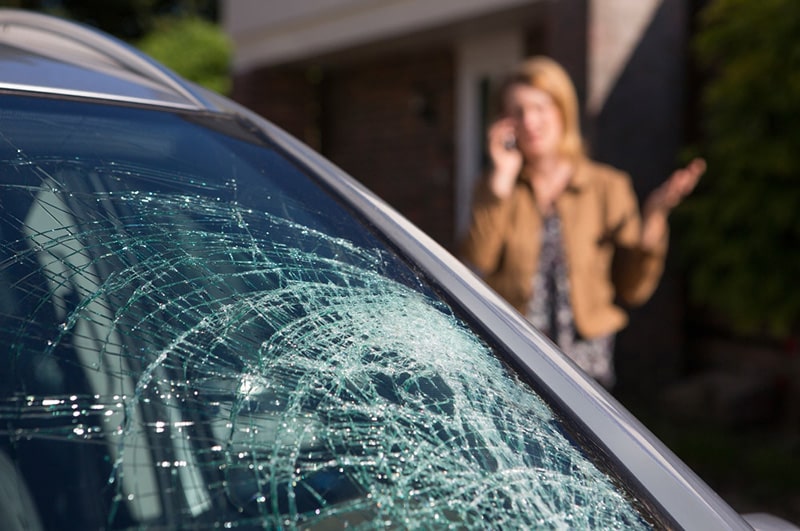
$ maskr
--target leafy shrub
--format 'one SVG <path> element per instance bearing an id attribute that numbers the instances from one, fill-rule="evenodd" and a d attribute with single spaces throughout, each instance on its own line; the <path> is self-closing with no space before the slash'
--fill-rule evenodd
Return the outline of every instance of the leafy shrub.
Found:
<path id="1" fill-rule="evenodd" d="M 232 48 L 226 36 L 216 24 L 198 17 L 174 18 L 161 18 L 156 25 L 156 29 L 144 36 L 137 44 L 138 48 L 182 76 L 205 87 L 225 95 L 230 89 L 229 67 Z"/>
<path id="2" fill-rule="evenodd" d="M 689 299 L 725 317 L 737 332 L 762 331 L 778 337 L 797 332 L 800 321 L 800 120 L 800 5 L 796 0 L 712 0 L 700 15 L 701 26 L 694 44 L 700 64 L 710 76 L 703 89 L 701 108 L 702 139 L 697 149 L 708 159 L 709 169 L 697 190 L 676 213 L 676 242 L 687 262 Z"/>

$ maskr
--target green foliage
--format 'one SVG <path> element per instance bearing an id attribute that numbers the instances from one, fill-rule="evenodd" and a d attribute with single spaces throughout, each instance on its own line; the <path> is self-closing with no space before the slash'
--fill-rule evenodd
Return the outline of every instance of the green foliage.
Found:
<path id="1" fill-rule="evenodd" d="M 218 0 L 0 0 L 1 4 L 38 11 L 73 20 L 98 28 L 136 46 L 186 78 L 217 92 L 225 94 L 230 89 L 229 66 L 232 48 L 225 35 L 215 23 L 218 16 Z"/>
<path id="2" fill-rule="evenodd" d="M 709 170 L 696 191 L 676 213 L 676 239 L 688 264 L 689 295 L 692 300 L 727 318 L 739 332 L 764 331 L 779 336 L 797 332 L 800 321 L 800 203 L 800 18 L 800 2 L 793 0 L 712 0 L 701 14 L 701 27 L 694 44 L 700 64 L 708 71 L 710 78 L 704 89 L 701 115 L 703 139 L 697 149 L 708 159 Z"/>
<path id="3" fill-rule="evenodd" d="M 218 0 L 14 0 L 15 4 L 25 8 L 49 13 L 80 21 L 103 30 L 128 42 L 136 41 L 152 31 L 160 19 L 165 16 L 182 17 L 197 16 L 214 22 L 218 15 Z M 8 2 L 12 0 L 0 0 Z"/>
<path id="4" fill-rule="evenodd" d="M 231 53 L 231 46 L 227 38 L 217 25 L 197 17 L 186 18 L 164 18 L 158 21 L 156 28 L 137 43 L 139 49 L 184 77 L 216 92 L 226 94 L 230 88 L 229 68 Z"/>

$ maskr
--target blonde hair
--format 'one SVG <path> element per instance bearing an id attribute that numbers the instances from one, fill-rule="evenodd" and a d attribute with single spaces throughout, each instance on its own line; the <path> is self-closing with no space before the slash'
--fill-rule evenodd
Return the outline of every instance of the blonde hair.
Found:
<path id="1" fill-rule="evenodd" d="M 578 159 L 586 156 L 584 141 L 581 133 L 578 100 L 574 85 L 569 75 L 561 65 L 549 57 L 543 56 L 533 56 L 521 62 L 510 74 L 501 87 L 500 96 L 504 99 L 509 88 L 516 84 L 521 84 L 544 91 L 550 95 L 560 112 L 564 123 L 564 132 L 560 148 L 561 154 L 572 159 Z"/>

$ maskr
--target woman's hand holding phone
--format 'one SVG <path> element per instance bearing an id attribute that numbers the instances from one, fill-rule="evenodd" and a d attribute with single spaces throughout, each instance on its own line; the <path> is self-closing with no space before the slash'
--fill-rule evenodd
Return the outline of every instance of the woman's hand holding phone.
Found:
<path id="1" fill-rule="evenodd" d="M 491 160 L 491 166 L 488 177 L 490 189 L 498 198 L 506 198 L 510 196 L 522 167 L 523 159 L 522 154 L 516 146 L 515 129 L 514 119 L 505 117 L 498 120 L 491 125 L 487 134 L 488 149 Z"/>

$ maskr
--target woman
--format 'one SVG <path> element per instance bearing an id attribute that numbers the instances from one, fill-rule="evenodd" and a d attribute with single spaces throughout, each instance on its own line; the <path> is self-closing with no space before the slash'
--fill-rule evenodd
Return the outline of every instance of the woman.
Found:
<path id="1" fill-rule="evenodd" d="M 697 159 L 675 173 L 648 197 L 641 215 L 629 176 L 617 170 L 590 160 L 585 153 L 580 131 L 576 93 L 569 77 L 560 65 L 547 57 L 534 57 L 520 64 L 501 89 L 504 116 L 490 126 L 487 137 L 491 168 L 476 190 L 471 226 L 461 249 L 464 260 L 477 269 L 494 288 L 563 349 L 581 367 L 609 389 L 614 384 L 613 355 L 615 334 L 627 324 L 627 314 L 614 302 L 618 299 L 629 305 L 642 304 L 651 296 L 661 277 L 668 244 L 668 213 L 692 190 L 705 169 L 705 161 Z"/>

